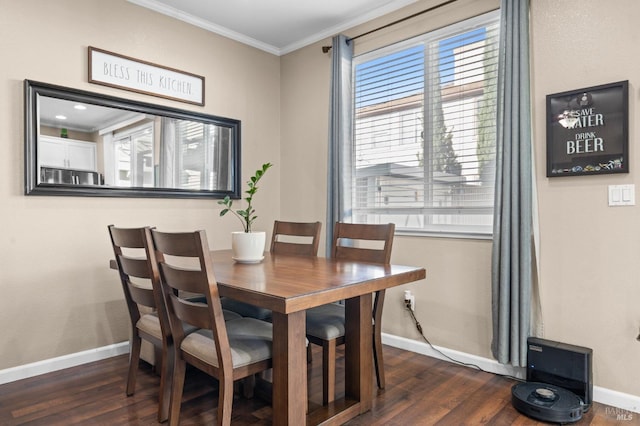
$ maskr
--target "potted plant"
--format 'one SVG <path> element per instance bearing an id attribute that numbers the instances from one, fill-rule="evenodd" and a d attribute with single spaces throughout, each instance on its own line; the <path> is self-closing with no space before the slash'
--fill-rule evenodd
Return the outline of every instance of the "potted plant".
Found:
<path id="1" fill-rule="evenodd" d="M 247 182 L 248 188 L 244 193 L 248 195 L 244 198 L 247 204 L 245 209 L 232 210 L 233 200 L 228 196 L 217 202 L 225 208 L 219 212 L 221 217 L 230 212 L 234 214 L 241 222 L 243 226 L 243 231 L 232 232 L 232 247 L 234 260 L 239 262 L 250 263 L 259 262 L 263 259 L 266 237 L 265 231 L 255 232 L 252 231 L 252 224 L 258 217 L 252 204 L 253 198 L 258 189 L 257 184 L 267 171 L 273 165 L 270 163 L 264 163 Z"/>

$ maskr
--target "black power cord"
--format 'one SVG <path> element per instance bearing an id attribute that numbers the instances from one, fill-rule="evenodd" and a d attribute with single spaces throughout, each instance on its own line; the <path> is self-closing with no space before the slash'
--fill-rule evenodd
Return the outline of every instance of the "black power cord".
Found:
<path id="1" fill-rule="evenodd" d="M 511 375 L 497 373 L 488 371 L 483 369 L 478 365 L 457 360 L 444 353 L 438 349 L 433 346 L 433 345 L 424 334 L 422 327 L 416 317 L 415 314 L 411 308 L 411 303 L 409 300 L 405 300 L 405 308 L 409 313 L 413 320 L 417 330 L 423 339 L 429 346 L 433 350 L 452 362 L 459 365 L 470 367 L 475 369 L 486 373 L 493 374 L 503 377 L 515 380 L 521 382 L 526 381 L 522 379 Z"/>

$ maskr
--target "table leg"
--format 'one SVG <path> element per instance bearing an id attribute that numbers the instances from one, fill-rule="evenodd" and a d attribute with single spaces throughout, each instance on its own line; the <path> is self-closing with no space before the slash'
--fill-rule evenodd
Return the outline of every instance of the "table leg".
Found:
<path id="1" fill-rule="evenodd" d="M 273 411 L 273 425 L 293 425 L 297 426 L 306 424 L 307 399 L 307 372 L 305 339 L 306 321 L 305 311 L 296 312 L 287 315 L 274 311 L 272 316 L 273 330 L 273 395 L 272 399 Z"/>
<path id="2" fill-rule="evenodd" d="M 372 324 L 372 294 L 367 294 L 357 297 L 345 300 L 346 309 L 345 330 L 345 396 L 360 401 L 360 413 L 366 412 L 372 408 L 372 377 L 373 371 L 372 348 L 373 342 L 372 335 L 373 331 Z"/>

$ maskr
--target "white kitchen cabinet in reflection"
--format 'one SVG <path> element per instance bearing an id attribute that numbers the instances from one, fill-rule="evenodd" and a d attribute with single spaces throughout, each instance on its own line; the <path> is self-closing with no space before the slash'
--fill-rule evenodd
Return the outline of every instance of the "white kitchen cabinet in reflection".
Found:
<path id="1" fill-rule="evenodd" d="M 91 142 L 81 141 L 77 140 L 40 135 L 38 147 L 39 149 L 38 157 L 40 162 L 40 166 L 49 167 L 93 171 L 97 171 L 96 143 Z"/>

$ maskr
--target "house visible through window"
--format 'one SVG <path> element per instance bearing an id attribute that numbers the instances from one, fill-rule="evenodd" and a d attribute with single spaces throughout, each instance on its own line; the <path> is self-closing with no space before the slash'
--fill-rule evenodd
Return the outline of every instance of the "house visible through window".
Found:
<path id="1" fill-rule="evenodd" d="M 354 58 L 354 135 L 352 181 L 352 221 L 359 223 L 395 223 L 398 231 L 424 233 L 490 235 L 492 230 L 495 170 L 495 132 L 499 12 L 495 11 L 389 47 Z"/>

